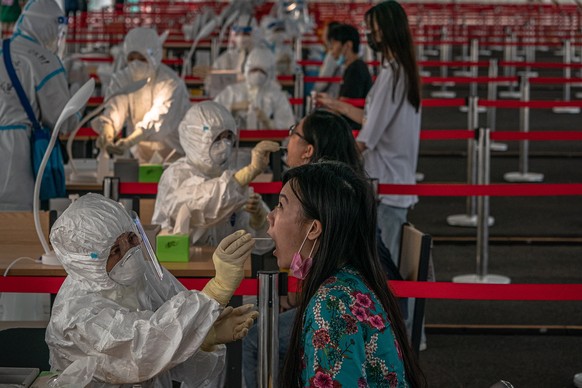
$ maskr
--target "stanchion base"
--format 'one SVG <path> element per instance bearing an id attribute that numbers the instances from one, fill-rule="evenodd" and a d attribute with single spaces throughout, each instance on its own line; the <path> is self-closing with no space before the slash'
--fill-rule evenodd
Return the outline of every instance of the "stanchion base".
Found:
<path id="1" fill-rule="evenodd" d="M 428 71 L 420 71 L 419 75 L 422 77 L 430 77 L 431 75 L 432 74 Z"/>
<path id="2" fill-rule="evenodd" d="M 575 96 L 577 98 L 581 98 L 582 100 L 582 92 L 578 92 L 580 93 L 576 93 Z"/>
<path id="3" fill-rule="evenodd" d="M 492 54 L 491 50 L 486 49 L 482 49 L 480 50 L 479 51 L 479 56 L 490 56 Z"/>
<path id="4" fill-rule="evenodd" d="M 451 91 L 435 91 L 431 93 L 431 96 L 435 98 L 454 98 L 456 97 L 456 93 Z"/>
<path id="5" fill-rule="evenodd" d="M 511 282 L 510 278 L 505 276 L 499 275 L 495 275 L 491 274 L 483 276 L 480 276 L 476 274 L 468 274 L 466 275 L 461 275 L 453 277 L 452 282 L 457 283 L 473 283 L 496 284 L 510 284 Z"/>
<path id="6" fill-rule="evenodd" d="M 526 72 L 528 71 L 521 71 L 516 73 L 520 76 L 534 77 L 538 77 L 538 72 L 532 71 Z"/>
<path id="7" fill-rule="evenodd" d="M 521 97 L 521 92 L 517 91 L 501 91 L 498 93 L 500 98 L 513 98 L 517 99 Z"/>
<path id="8" fill-rule="evenodd" d="M 479 113 L 485 113 L 487 110 L 487 108 L 483 106 L 478 106 L 477 111 Z M 468 107 L 466 106 L 460 106 L 459 109 L 460 112 L 464 113 L 468 112 Z"/>
<path id="9" fill-rule="evenodd" d="M 434 49 L 429 49 L 425 48 L 424 50 L 424 54 L 428 56 L 437 56 L 439 55 L 439 51 Z"/>
<path id="10" fill-rule="evenodd" d="M 553 113 L 560 114 L 577 114 L 581 111 L 579 107 L 555 107 L 552 109 Z"/>
<path id="11" fill-rule="evenodd" d="M 491 142 L 490 145 L 490 150 L 495 151 L 507 151 L 508 147 L 507 144 L 503 143 L 495 142 Z"/>
<path id="12" fill-rule="evenodd" d="M 424 181 L 425 176 L 424 173 L 418 172 L 416 172 L 415 176 L 415 180 L 416 182 L 420 182 Z"/>
<path id="13" fill-rule="evenodd" d="M 465 214 L 454 215 L 448 216 L 446 220 L 448 225 L 452 226 L 467 227 L 477 227 L 477 223 L 478 219 L 476 215 L 473 216 Z M 495 221 L 493 217 L 488 217 L 488 226 L 493 226 Z"/>
<path id="14" fill-rule="evenodd" d="M 471 71 L 463 70 L 453 71 L 453 75 L 459 77 L 470 77 L 473 75 Z"/>
<path id="15" fill-rule="evenodd" d="M 504 180 L 508 182 L 513 182 L 517 183 L 526 182 L 542 182 L 544 179 L 544 175 L 540 173 L 530 173 L 512 172 L 504 174 Z"/>

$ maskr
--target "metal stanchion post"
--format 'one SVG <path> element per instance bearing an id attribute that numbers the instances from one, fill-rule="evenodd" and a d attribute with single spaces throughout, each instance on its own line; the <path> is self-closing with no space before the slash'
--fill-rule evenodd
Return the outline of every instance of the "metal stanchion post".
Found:
<path id="1" fill-rule="evenodd" d="M 443 26 L 442 31 L 441 38 L 440 57 L 440 61 L 445 62 L 449 62 L 451 59 L 451 55 L 450 44 L 446 41 L 448 38 L 448 34 L 446 26 Z M 457 95 L 455 92 L 447 90 L 447 86 L 453 86 L 448 83 L 443 81 L 441 83 L 441 90 L 432 92 L 431 95 L 436 98 L 453 98 Z M 445 79 L 448 75 L 448 66 L 444 65 L 440 65 L 440 76 Z"/>
<path id="2" fill-rule="evenodd" d="M 278 371 L 279 347 L 278 322 L 279 316 L 279 273 L 272 271 L 258 271 L 259 289 L 259 310 L 260 314 L 258 320 L 259 343 L 258 352 L 259 380 L 259 388 L 273 388 L 277 387 Z"/>
<path id="3" fill-rule="evenodd" d="M 467 76 L 475 78 L 478 77 L 478 67 L 477 63 L 479 59 L 479 46 L 478 39 L 473 38 L 471 41 L 470 57 L 469 60 L 475 64 L 470 66 L 470 70 L 467 75 Z M 470 96 L 478 96 L 478 86 L 477 82 L 470 82 Z M 486 113 L 486 108 L 478 105 L 477 109 L 479 113 Z M 462 106 L 458 109 L 462 112 L 467 112 L 468 108 L 467 106 Z"/>
<path id="4" fill-rule="evenodd" d="M 505 41 L 504 57 L 504 61 L 508 62 L 512 62 L 516 61 L 516 48 L 517 38 L 515 37 L 515 33 L 508 32 Z M 508 90 L 499 92 L 499 96 L 503 98 L 520 98 L 520 91 L 515 90 L 513 83 L 511 83 Z M 504 75 L 507 77 L 512 77 L 516 75 L 516 70 L 515 66 L 509 66 L 505 65 L 504 68 Z"/>
<path id="5" fill-rule="evenodd" d="M 540 182 L 544 180 L 544 175 L 540 173 L 530 173 L 528 170 L 528 164 L 529 140 L 524 140 L 520 142 L 519 153 L 519 171 L 515 172 L 511 172 L 504 174 L 504 179 L 509 182 Z M 529 107 L 524 107 L 520 109 L 520 132 L 529 132 Z M 522 101 L 526 102 L 530 100 L 530 89 L 528 77 L 522 77 L 521 80 Z"/>
<path id="6" fill-rule="evenodd" d="M 467 197 L 466 214 L 460 214 L 448 216 L 446 221 L 450 226 L 473 227 L 477 227 L 476 197 L 472 196 Z M 476 184 L 477 180 L 477 155 L 476 140 L 474 138 L 467 140 L 467 184 Z M 471 96 L 468 100 L 468 129 L 473 132 L 478 126 L 478 113 L 477 109 L 478 103 L 478 96 Z M 495 220 L 491 217 L 489 219 L 489 225 L 493 225 Z"/>
<path id="7" fill-rule="evenodd" d="M 505 284 L 510 283 L 510 279 L 504 276 L 488 274 L 489 248 L 488 244 L 489 234 L 489 224 L 487 221 L 489 217 L 489 196 L 478 196 L 477 246 L 476 259 L 476 273 L 453 277 L 453 282 L 460 283 L 482 283 Z M 488 185 L 490 182 L 490 129 L 479 129 L 478 136 L 478 177 L 477 181 L 479 185 Z"/>
<path id="8" fill-rule="evenodd" d="M 491 132 L 494 132 L 496 128 L 496 107 L 492 106 L 487 108 L 487 125 Z M 487 99 L 491 101 L 497 100 L 497 82 L 488 82 L 487 95 Z M 498 64 L 497 59 L 491 59 L 489 63 L 489 67 L 488 76 L 491 78 L 496 78 L 498 75 Z M 491 150 L 496 151 L 505 151 L 509 148 L 506 143 L 490 142 Z"/>
<path id="9" fill-rule="evenodd" d="M 564 40 L 564 45 L 563 49 L 564 53 L 563 62 L 566 66 L 564 67 L 563 74 L 564 78 L 568 79 L 571 78 L 571 69 L 569 66 L 572 61 L 572 48 L 571 39 Z M 580 113 L 580 107 L 555 107 L 552 109 L 554 113 L 563 114 L 576 114 Z M 571 85 L 569 82 L 565 82 L 563 88 L 563 101 L 570 101 L 571 95 Z"/>

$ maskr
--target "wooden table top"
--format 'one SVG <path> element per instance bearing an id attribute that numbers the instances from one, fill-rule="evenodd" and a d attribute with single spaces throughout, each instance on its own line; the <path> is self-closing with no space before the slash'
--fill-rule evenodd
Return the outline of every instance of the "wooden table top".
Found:
<path id="1" fill-rule="evenodd" d="M 194 246 L 190 248 L 190 262 L 162 262 L 161 264 L 169 270 L 175 277 L 213 277 L 215 273 L 212 257 L 215 248 L 207 246 Z M 3 244 L 0 247 L 0 275 L 3 275 L 8 266 L 16 259 L 22 257 L 29 257 L 33 259 L 38 259 L 43 252 L 43 250 L 40 244 Z M 12 266 L 8 272 L 8 276 L 48 276 L 61 277 L 67 275 L 65 270 L 60 266 L 56 266 L 46 265 L 23 259 Z M 251 277 L 251 261 L 249 258 L 245 265 L 245 277 Z"/>

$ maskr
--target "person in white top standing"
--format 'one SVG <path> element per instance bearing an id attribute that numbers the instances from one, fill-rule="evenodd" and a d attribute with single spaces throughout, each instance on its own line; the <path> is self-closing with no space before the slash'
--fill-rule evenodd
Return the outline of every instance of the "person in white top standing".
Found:
<path id="1" fill-rule="evenodd" d="M 367 96 L 364 111 L 343 101 L 334 99 L 323 93 L 318 93 L 317 102 L 362 124 L 362 128 L 356 140 L 363 157 L 365 170 L 373 178 L 377 178 L 381 184 L 414 184 L 418 157 L 421 116 L 421 99 L 419 75 L 412 38 L 405 10 L 395 1 L 387 1 L 378 4 L 366 12 L 365 19 L 368 31 L 367 36 L 368 43 L 371 49 L 382 55 L 382 65 L 378 76 Z M 389 195 L 381 195 L 378 210 L 378 222 L 383 242 L 389 249 L 393 259 L 397 260 L 400 248 L 401 227 L 406 221 L 408 209 L 418 201 L 417 196 Z"/>

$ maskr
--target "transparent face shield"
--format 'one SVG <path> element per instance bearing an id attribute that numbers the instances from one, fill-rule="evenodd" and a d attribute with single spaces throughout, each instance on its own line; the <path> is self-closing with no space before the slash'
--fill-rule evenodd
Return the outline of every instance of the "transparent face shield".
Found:
<path id="1" fill-rule="evenodd" d="M 155 272 L 160 280 L 163 280 L 163 271 L 155 253 L 151 244 L 142 225 L 138 215 L 135 211 L 131 211 L 130 215 L 135 227 L 135 233 L 140 237 L 142 246 L 143 246 L 142 251 L 145 258 L 147 262 L 151 263 L 153 267 Z"/>
<path id="2" fill-rule="evenodd" d="M 64 16 L 58 16 L 58 23 L 57 46 L 57 50 L 56 55 L 62 60 L 66 52 L 66 40 L 68 28 L 68 18 Z"/>

